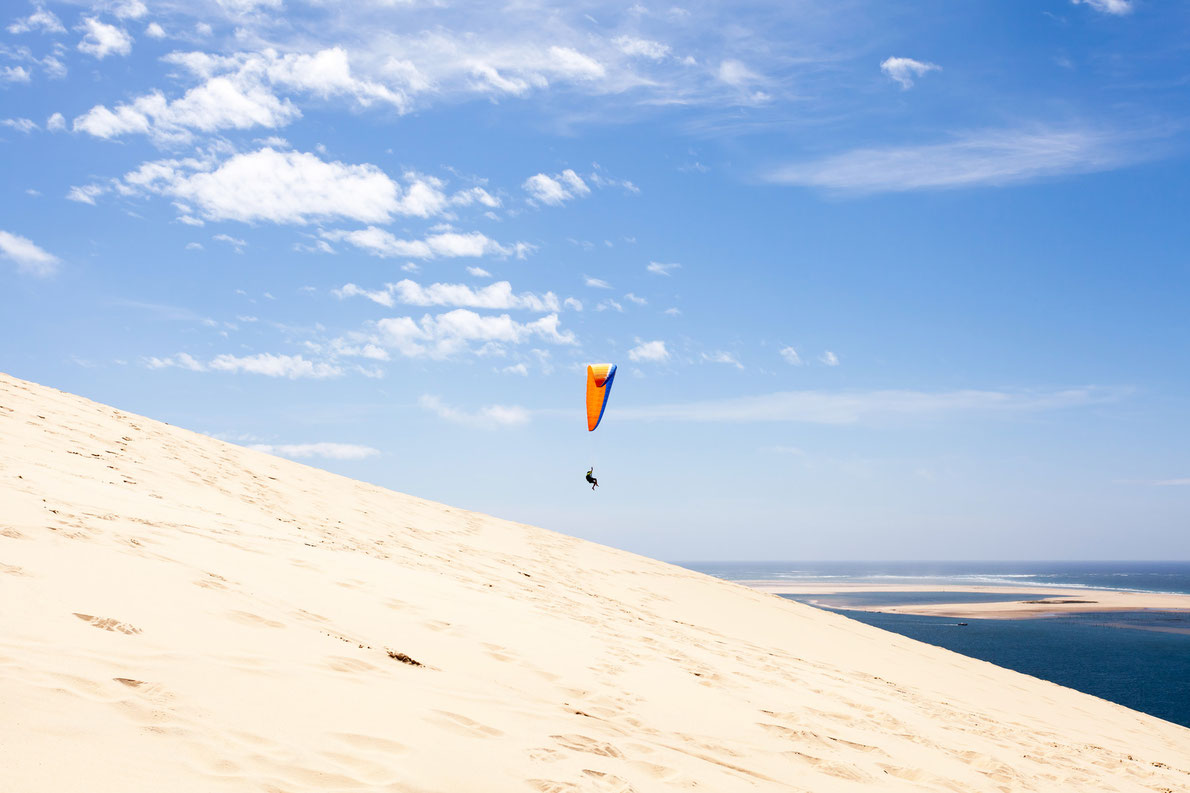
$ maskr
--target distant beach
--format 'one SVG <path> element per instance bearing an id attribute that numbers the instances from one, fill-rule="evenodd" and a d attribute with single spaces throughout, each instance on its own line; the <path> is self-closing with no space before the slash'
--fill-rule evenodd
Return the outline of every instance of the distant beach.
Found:
<path id="1" fill-rule="evenodd" d="M 1190 562 L 941 562 L 831 563 L 743 562 L 739 563 L 683 563 L 686 567 L 840 614 L 877 627 L 1095 695 L 1185 726 L 1190 726 Z"/>

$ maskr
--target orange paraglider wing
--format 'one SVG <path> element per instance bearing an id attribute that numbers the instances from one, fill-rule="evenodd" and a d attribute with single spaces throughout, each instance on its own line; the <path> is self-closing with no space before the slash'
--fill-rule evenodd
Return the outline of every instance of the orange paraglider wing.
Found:
<path id="1" fill-rule="evenodd" d="M 586 405 L 588 430 L 593 431 L 597 428 L 603 416 L 617 367 L 613 364 L 591 364 L 587 368 Z"/>

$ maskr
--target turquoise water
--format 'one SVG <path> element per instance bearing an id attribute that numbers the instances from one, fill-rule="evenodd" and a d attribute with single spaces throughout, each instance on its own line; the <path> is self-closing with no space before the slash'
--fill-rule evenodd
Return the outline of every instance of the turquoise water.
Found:
<path id="1" fill-rule="evenodd" d="M 962 627 L 955 618 L 875 613 L 841 608 L 896 603 L 961 602 L 953 593 L 921 592 L 880 592 L 879 584 L 1003 584 L 1103 588 L 1190 594 L 1190 562 L 1070 563 L 969 563 L 763 563 L 681 563 L 686 567 L 730 580 L 767 579 L 872 584 L 872 590 L 835 595 L 790 595 L 789 599 L 835 603 L 833 610 L 858 621 L 1088 693 L 1190 728 L 1190 613 L 1155 611 L 1066 614 L 1038 619 L 994 620 L 964 618 Z M 970 593 L 965 602 L 986 602 L 990 599 L 1035 599 L 1028 595 L 994 595 Z"/>

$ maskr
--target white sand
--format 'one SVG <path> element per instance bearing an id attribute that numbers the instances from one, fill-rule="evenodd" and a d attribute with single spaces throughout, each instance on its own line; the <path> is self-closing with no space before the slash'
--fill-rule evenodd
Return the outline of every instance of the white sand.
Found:
<path id="1" fill-rule="evenodd" d="M 1190 731 L 1107 702 L 739 586 L 584 541 L 383 490 L 0 375 L 0 789 L 3 793 L 241 791 L 857 791 L 1184 791 L 1190 788 Z M 421 668 L 390 658 L 386 650 L 409 655 Z"/>

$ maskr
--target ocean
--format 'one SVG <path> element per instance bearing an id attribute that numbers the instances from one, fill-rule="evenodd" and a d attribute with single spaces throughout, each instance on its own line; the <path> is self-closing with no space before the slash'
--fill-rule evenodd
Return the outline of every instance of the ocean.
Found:
<path id="1" fill-rule="evenodd" d="M 871 590 L 840 595 L 784 596 L 799 601 L 817 600 L 819 605 L 858 621 L 1088 693 L 1190 728 L 1190 613 L 1154 611 L 1066 614 L 1058 617 L 1005 620 L 963 618 L 964 627 L 954 618 L 875 613 L 853 610 L 859 606 L 887 603 L 976 602 L 1005 597 L 974 592 L 961 597 L 933 592 L 880 592 L 881 585 L 985 585 L 1008 584 L 1030 588 L 1012 599 L 1044 592 L 1045 586 L 1190 594 L 1190 562 L 680 562 L 682 566 L 731 581 L 761 579 L 808 583 L 871 584 Z"/>

